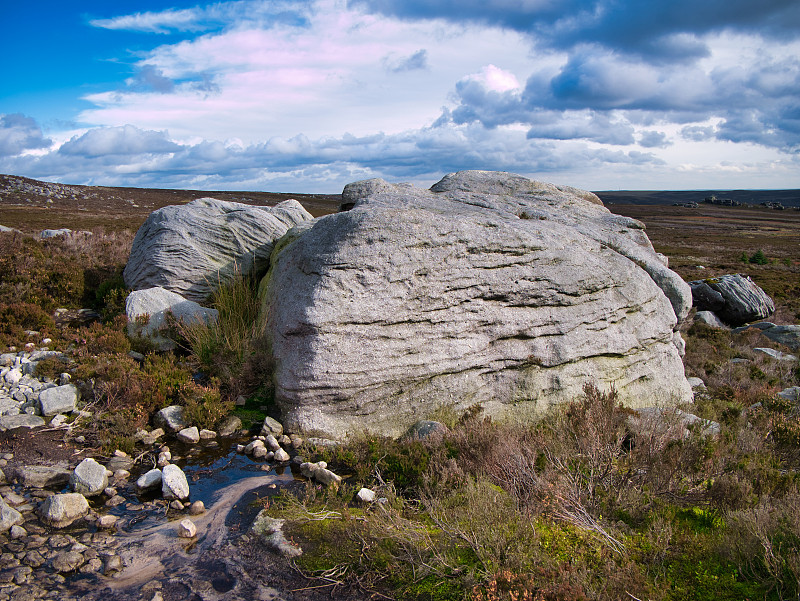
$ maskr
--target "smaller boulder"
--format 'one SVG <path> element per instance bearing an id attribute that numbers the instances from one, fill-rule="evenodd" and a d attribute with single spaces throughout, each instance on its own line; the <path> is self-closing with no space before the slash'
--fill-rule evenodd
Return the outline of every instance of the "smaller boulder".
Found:
<path id="1" fill-rule="evenodd" d="M 189 444 L 195 444 L 199 442 L 200 438 L 200 434 L 196 425 L 191 427 L 182 429 L 177 434 L 177 438 L 182 442 Z"/>
<path id="2" fill-rule="evenodd" d="M 223 422 L 218 432 L 220 436 L 227 437 L 234 435 L 236 432 L 242 428 L 242 422 L 240 418 L 236 416 L 231 415 L 226 418 Z"/>
<path id="3" fill-rule="evenodd" d="M 64 528 L 88 514 L 89 510 L 89 504 L 85 497 L 79 493 L 64 493 L 50 496 L 46 498 L 40 507 L 40 516 L 43 522 L 52 527 L 57 528 Z"/>
<path id="4" fill-rule="evenodd" d="M 775 309 L 772 299 L 747 276 L 740 274 L 732 274 L 688 283 L 692 290 L 693 304 L 701 311 L 705 310 L 712 311 L 724 322 L 732 326 L 738 326 L 750 322 L 764 319 L 773 313 Z"/>
<path id="5" fill-rule="evenodd" d="M 437 421 L 427 420 L 421 420 L 411 426 L 403 438 L 417 440 L 425 440 L 433 438 L 440 438 L 449 431 L 445 425 Z"/>
<path id="6" fill-rule="evenodd" d="M 154 426 L 168 432 L 177 432 L 189 426 L 184 417 L 184 410 L 183 406 L 173 405 L 160 410 L 154 415 L 153 420 Z"/>
<path id="7" fill-rule="evenodd" d="M 192 520 L 187 518 L 180 521 L 177 530 L 177 535 L 182 538 L 194 538 L 197 534 L 197 530 L 196 526 Z"/>
<path id="8" fill-rule="evenodd" d="M 128 321 L 128 333 L 132 338 L 139 337 L 147 338 L 161 350 L 171 350 L 176 347 L 176 343 L 162 333 L 162 329 L 167 325 L 167 315 L 171 314 L 177 321 L 187 325 L 200 322 L 211 323 L 217 320 L 219 314 L 216 310 L 203 307 L 195 301 L 188 300 L 179 294 L 160 287 L 155 287 L 144 290 L 138 290 L 131 293 L 126 299 L 126 313 Z"/>
<path id="9" fill-rule="evenodd" d="M 271 417 L 267 416 L 264 421 L 261 432 L 264 436 L 270 434 L 276 437 L 282 436 L 283 432 L 283 427 L 281 423 Z"/>
<path id="10" fill-rule="evenodd" d="M 85 496 L 95 496 L 101 494 L 108 486 L 108 480 L 107 469 L 92 458 L 86 458 L 78 464 L 70 478 L 70 485 L 75 492 L 83 494 Z"/>
<path id="11" fill-rule="evenodd" d="M 190 493 L 187 479 L 185 474 L 177 465 L 171 464 L 165 466 L 162 470 L 162 493 L 165 499 L 174 499 L 183 500 L 188 498 Z"/>
<path id="12" fill-rule="evenodd" d="M 781 361 L 793 362 L 797 361 L 797 357 L 793 355 L 779 351 L 775 349 L 767 348 L 760 348 L 758 347 L 753 349 L 755 351 L 770 357 L 776 360 Z"/>
<path id="13" fill-rule="evenodd" d="M 21 513 L 8 505 L 2 497 L 0 497 L 0 533 L 8 531 L 13 527 L 23 523 L 24 519 Z"/>
<path id="14" fill-rule="evenodd" d="M 782 398 L 794 402 L 800 402 L 800 386 L 796 386 L 794 387 L 790 387 L 783 390 L 776 395 Z"/>
<path id="15" fill-rule="evenodd" d="M 140 493 L 146 491 L 153 489 L 161 485 L 163 476 L 161 469 L 152 469 L 147 472 L 138 478 L 136 483 L 137 489 Z"/>
<path id="16" fill-rule="evenodd" d="M 79 397 L 77 388 L 71 384 L 45 389 L 39 393 L 38 401 L 41 414 L 46 417 L 52 417 L 60 413 L 68 413 L 74 411 Z"/>
<path id="17" fill-rule="evenodd" d="M 706 310 L 698 311 L 695 316 L 695 321 L 698 322 L 703 323 L 713 328 L 718 329 L 727 329 L 727 327 L 713 312 Z"/>
<path id="18" fill-rule="evenodd" d="M 280 448 L 274 452 L 274 460 L 277 462 L 284 463 L 290 461 L 291 458 L 287 452 L 284 449 Z"/>

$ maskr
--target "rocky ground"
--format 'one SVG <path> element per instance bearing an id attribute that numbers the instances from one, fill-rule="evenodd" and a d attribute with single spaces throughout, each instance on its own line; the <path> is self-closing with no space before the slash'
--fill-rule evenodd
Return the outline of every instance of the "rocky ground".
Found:
<path id="1" fill-rule="evenodd" d="M 47 390 L 77 390 L 71 385 L 35 378 L 35 365 L 51 351 L 34 348 L 4 355 L 0 396 L 4 403 L 0 429 L 0 599 L 111 599 L 159 601 L 191 599 L 322 599 L 336 589 L 336 598 L 364 598 L 363 593 L 341 590 L 338 581 L 307 579 L 290 562 L 299 548 L 272 530 L 262 537 L 249 529 L 264 501 L 283 489 L 301 487 L 307 476 L 321 482 L 341 481 L 323 465 L 302 462 L 303 439 L 284 435 L 280 424 L 268 417 L 261 435 L 251 437 L 234 417 L 218 433 L 185 426 L 179 408 L 164 410 L 155 417 L 156 428 L 141 432 L 135 457 L 117 450 L 111 457 L 101 456 L 80 433 L 82 420 L 92 419 L 73 395 L 53 414 L 47 407 Z M 226 471 L 219 461 L 240 465 L 217 489 L 219 473 Z M 216 469 L 189 469 L 209 460 L 217 458 Z M 195 497 L 207 497 L 207 505 Z"/>

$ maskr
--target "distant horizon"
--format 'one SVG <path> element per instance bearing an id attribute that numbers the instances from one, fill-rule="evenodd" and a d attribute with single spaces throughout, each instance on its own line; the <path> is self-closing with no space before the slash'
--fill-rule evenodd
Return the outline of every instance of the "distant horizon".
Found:
<path id="1" fill-rule="evenodd" d="M 227 193 L 240 192 L 316 195 L 337 195 L 342 191 L 309 192 L 296 189 L 292 190 L 266 189 L 197 188 L 182 188 L 156 185 L 150 186 L 111 186 L 92 184 L 84 184 L 33 178 L 23 175 L 7 173 L 1 173 L 0 177 L 21 177 L 44 183 L 57 184 L 71 186 L 79 186 L 113 188 L 127 188 L 151 190 L 165 190 L 207 192 L 223 192 Z M 694 193 L 724 193 L 747 192 L 798 192 L 798 202 L 800 202 L 800 188 L 697 188 L 643 189 L 596 189 L 587 191 L 595 193 L 655 193 L 659 192 Z M 398 181 L 386 180 L 390 183 L 402 183 Z M 433 181 L 430 185 L 423 187 L 428 188 L 437 182 Z"/>

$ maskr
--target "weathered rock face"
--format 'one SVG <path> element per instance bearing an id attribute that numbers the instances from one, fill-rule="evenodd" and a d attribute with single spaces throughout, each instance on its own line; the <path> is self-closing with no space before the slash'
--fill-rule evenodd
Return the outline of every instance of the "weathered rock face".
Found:
<path id="1" fill-rule="evenodd" d="M 203 302 L 220 280 L 225 281 L 238 269 L 242 273 L 264 273 L 274 242 L 294 225 L 312 219 L 311 215 L 296 200 L 287 200 L 274 207 L 253 206 L 207 198 L 202 198 L 184 205 L 164 207 L 152 213 L 136 234 L 128 263 L 124 271 L 124 279 L 127 286 L 136 290 L 155 287 L 162 287 L 180 294 L 188 299 Z"/>
<path id="2" fill-rule="evenodd" d="M 126 302 L 127 329 L 130 337 L 146 337 L 161 350 L 168 350 L 176 348 L 176 343 L 171 339 L 163 335 L 160 330 L 166 325 L 167 314 L 171 314 L 175 319 L 187 325 L 200 322 L 211 323 L 216 321 L 218 317 L 218 310 L 203 307 L 196 302 L 186 299 L 181 295 L 161 287 L 157 287 L 144 290 L 137 290 L 128 295 Z"/>
<path id="3" fill-rule="evenodd" d="M 480 402 L 489 414 L 525 417 L 558 402 L 577 397 L 589 379 L 604 387 L 614 386 L 630 405 L 653 405 L 655 400 L 691 400 L 691 392 L 673 336 L 677 321 L 685 317 L 691 306 L 691 290 L 655 253 L 639 221 L 611 214 L 593 194 L 503 173 L 463 172 L 448 176 L 428 190 L 376 180 L 348 185 L 342 199 L 354 208 L 291 229 L 273 253 L 270 273 L 262 282 L 268 329 L 276 362 L 276 395 L 287 427 L 337 438 L 367 429 L 397 436 L 442 405 L 461 410 Z"/>
<path id="4" fill-rule="evenodd" d="M 694 304 L 700 311 L 705 310 L 714 312 L 724 323 L 733 326 L 739 326 L 746 323 L 766 318 L 774 312 L 775 308 L 772 299 L 747 276 L 740 274 L 732 274 L 704 280 L 690 282 Z"/>

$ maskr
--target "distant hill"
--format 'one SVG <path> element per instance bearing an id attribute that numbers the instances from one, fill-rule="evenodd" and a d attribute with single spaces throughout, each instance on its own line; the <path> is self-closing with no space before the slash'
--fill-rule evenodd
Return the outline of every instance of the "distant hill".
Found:
<path id="1" fill-rule="evenodd" d="M 667 205 L 691 202 L 702 203 L 706 197 L 714 196 L 733 200 L 748 205 L 759 205 L 763 202 L 778 202 L 787 207 L 800 207 L 800 190 L 712 190 L 678 191 L 601 191 L 595 192 L 605 204 Z"/>

